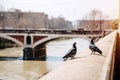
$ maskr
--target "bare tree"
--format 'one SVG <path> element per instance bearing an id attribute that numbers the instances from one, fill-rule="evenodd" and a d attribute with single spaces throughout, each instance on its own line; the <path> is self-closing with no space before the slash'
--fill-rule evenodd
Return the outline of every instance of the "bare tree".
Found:
<path id="1" fill-rule="evenodd" d="M 97 9 L 92 9 L 94 10 L 90 11 L 90 13 L 86 15 L 85 16 L 85 17 L 88 22 L 86 22 L 89 26 L 91 29 L 92 30 L 97 29 L 102 30 L 104 22 L 104 15 L 101 10 Z"/>
<path id="2" fill-rule="evenodd" d="M 53 16 L 49 21 L 50 26 L 49 24 L 50 27 L 48 28 L 55 29 L 68 29 L 72 28 L 72 23 L 70 26 L 70 21 L 65 20 L 62 16 L 58 16 L 57 18 L 53 18 Z"/>
<path id="3" fill-rule="evenodd" d="M 5 30 L 5 15 L 4 8 L 1 4 L 0 6 L 0 23 L 2 23 L 2 25 L 1 25 L 4 30 Z"/>
<path id="4" fill-rule="evenodd" d="M 15 9 L 16 8 L 11 8 L 7 11 L 9 12 L 5 12 L 7 13 L 7 19 L 8 23 L 7 26 L 11 26 L 10 25 L 15 28 L 17 28 L 19 24 L 18 24 L 20 20 L 21 16 L 22 18 L 22 14 L 21 10 Z M 11 21 L 13 22 L 10 22 Z M 9 23 L 10 23 L 10 24 L 9 25 Z"/>

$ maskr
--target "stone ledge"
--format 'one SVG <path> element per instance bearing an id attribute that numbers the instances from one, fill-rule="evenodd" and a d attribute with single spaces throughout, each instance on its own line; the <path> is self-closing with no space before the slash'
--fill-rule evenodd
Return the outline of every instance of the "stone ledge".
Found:
<path id="1" fill-rule="evenodd" d="M 60 66 L 49 73 L 38 80 L 104 80 L 106 79 L 106 75 L 105 75 L 107 71 L 104 71 L 105 69 L 106 64 L 109 68 L 107 61 L 108 57 L 112 57 L 108 55 L 112 54 L 111 53 L 111 48 L 112 50 L 111 46 L 115 47 L 113 46 L 114 44 L 115 39 L 117 32 L 118 31 L 115 31 L 113 32 L 104 38 L 102 39 L 98 42 L 95 44 L 103 51 L 103 55 L 105 56 L 101 56 L 96 53 L 96 55 L 91 55 L 91 51 L 88 49 L 85 51 L 76 56 L 76 57 L 80 57 L 79 58 L 67 61 L 61 66 Z"/>

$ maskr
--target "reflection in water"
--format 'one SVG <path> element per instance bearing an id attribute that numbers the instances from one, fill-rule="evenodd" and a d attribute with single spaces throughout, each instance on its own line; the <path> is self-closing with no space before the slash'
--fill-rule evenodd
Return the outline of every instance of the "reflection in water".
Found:
<path id="1" fill-rule="evenodd" d="M 23 57 L 19 58 L 21 57 L 12 57 L 2 56 L 1 58 L 0 56 L 0 61 L 7 61 L 20 60 L 20 59 L 23 60 L 21 58 Z"/>
<path id="2" fill-rule="evenodd" d="M 75 39 L 65 39 L 49 42 L 51 43 L 48 43 L 46 47 L 47 47 L 47 57 L 46 61 L 34 60 L 23 61 L 22 59 L 23 51 L 22 53 L 22 48 L 11 48 L 3 50 L 0 50 L 0 79 L 7 80 L 37 80 L 44 75 L 61 64 L 63 61 L 62 57 L 67 53 L 68 50 L 72 48 L 72 44 L 75 42 L 77 42 L 77 46 L 76 44 L 78 51 L 77 49 L 77 54 L 80 54 L 80 51 L 82 51 L 87 48 L 88 48 L 88 46 L 89 42 L 86 40 L 78 38 L 73 38 Z"/>

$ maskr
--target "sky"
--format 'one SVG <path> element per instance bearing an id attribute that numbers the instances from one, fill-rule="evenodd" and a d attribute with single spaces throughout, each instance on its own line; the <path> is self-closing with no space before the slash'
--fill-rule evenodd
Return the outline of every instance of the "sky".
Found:
<path id="1" fill-rule="evenodd" d="M 104 14 L 109 16 L 109 18 L 118 18 L 118 2 L 120 1 L 116 0 L 0 0 L 0 5 L 2 5 L 3 6 L 5 10 L 7 10 L 11 8 L 15 8 L 19 9 L 23 11 L 28 11 L 41 12 L 45 12 L 43 13 L 48 14 L 49 18 L 54 17 L 61 16 L 65 18 L 67 20 L 68 20 L 72 21 L 81 19 L 92 10 L 94 9 L 98 9 L 102 11 L 103 13 Z"/>

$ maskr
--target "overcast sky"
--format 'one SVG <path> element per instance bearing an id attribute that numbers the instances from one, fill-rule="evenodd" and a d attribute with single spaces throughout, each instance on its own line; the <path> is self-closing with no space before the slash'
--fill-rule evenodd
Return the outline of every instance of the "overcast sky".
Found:
<path id="1" fill-rule="evenodd" d="M 109 15 L 110 18 L 117 18 L 118 16 L 118 0 L 0 0 L 0 5 L 4 6 L 4 7 L 6 10 L 10 8 L 14 8 L 21 9 L 23 11 L 30 11 L 39 12 L 43 12 L 47 14 L 48 14 L 49 17 L 52 17 L 63 16 L 65 19 L 73 21 L 76 20 L 83 18 L 85 14 L 86 14 L 92 10 L 93 9 L 99 9 L 105 14 Z"/>

